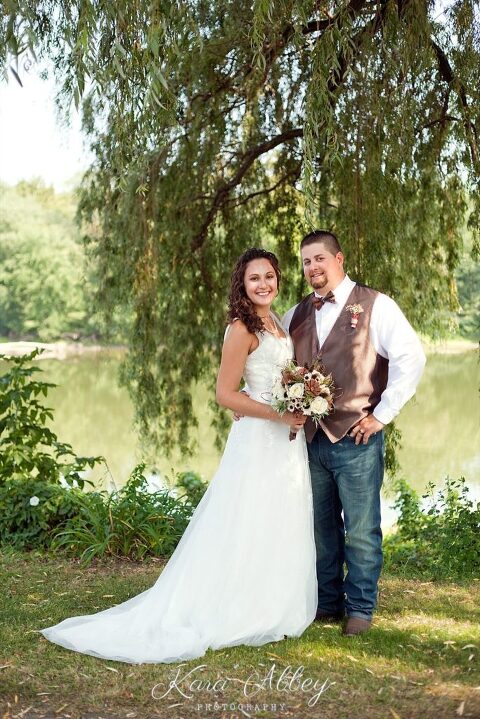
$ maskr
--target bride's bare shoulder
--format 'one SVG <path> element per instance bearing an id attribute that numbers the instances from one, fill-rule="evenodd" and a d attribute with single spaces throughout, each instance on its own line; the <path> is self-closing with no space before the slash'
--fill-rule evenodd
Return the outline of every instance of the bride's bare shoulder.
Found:
<path id="1" fill-rule="evenodd" d="M 246 337 L 251 335 L 244 322 L 239 318 L 235 318 L 233 321 L 228 324 L 224 335 L 236 338 Z"/>
<path id="2" fill-rule="evenodd" d="M 259 343 L 257 336 L 249 331 L 242 319 L 236 318 L 227 326 L 224 338 L 225 344 L 227 344 L 234 348 L 247 347 L 249 353 L 257 347 Z"/>

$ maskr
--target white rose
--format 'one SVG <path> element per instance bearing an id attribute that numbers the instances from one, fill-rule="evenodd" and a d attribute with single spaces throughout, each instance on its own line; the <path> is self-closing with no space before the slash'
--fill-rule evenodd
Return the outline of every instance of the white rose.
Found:
<path id="1" fill-rule="evenodd" d="M 310 405 L 311 412 L 317 414 L 322 415 L 327 411 L 328 407 L 328 403 L 324 397 L 318 396 L 313 399 Z"/>
<path id="2" fill-rule="evenodd" d="M 284 397 L 284 388 L 280 380 L 278 380 L 274 383 L 273 387 L 272 392 L 274 398 L 277 399 L 283 399 Z"/>
<path id="3" fill-rule="evenodd" d="M 303 397 L 304 395 L 304 384 L 302 383 L 294 383 L 288 390 L 288 397 L 292 399 L 298 399 Z"/>
<path id="4" fill-rule="evenodd" d="M 29 504 L 32 506 L 38 506 L 40 501 L 38 497 L 36 496 L 32 496 L 29 501 Z"/>

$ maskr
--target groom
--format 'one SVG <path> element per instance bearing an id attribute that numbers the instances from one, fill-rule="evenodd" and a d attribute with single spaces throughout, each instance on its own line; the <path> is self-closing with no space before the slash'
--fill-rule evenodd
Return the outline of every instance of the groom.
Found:
<path id="1" fill-rule="evenodd" d="M 319 352 L 327 372 L 332 373 L 336 391 L 334 410 L 316 429 L 311 419 L 305 425 L 313 494 L 315 538 L 317 556 L 318 602 L 317 619 L 321 621 L 342 621 L 346 613 L 344 633 L 350 636 L 365 633 L 370 627 L 377 598 L 377 586 L 382 564 L 382 534 L 380 524 L 380 493 L 384 470 L 384 426 L 390 422 L 413 395 L 424 369 L 425 357 L 419 339 L 396 303 L 384 294 L 354 282 L 343 271 L 344 256 L 335 234 L 316 229 L 301 241 L 301 254 L 305 278 L 314 291 L 286 313 L 283 323 L 293 339 L 297 363 L 310 364 Z M 344 562 L 348 571 L 344 577 Z"/>

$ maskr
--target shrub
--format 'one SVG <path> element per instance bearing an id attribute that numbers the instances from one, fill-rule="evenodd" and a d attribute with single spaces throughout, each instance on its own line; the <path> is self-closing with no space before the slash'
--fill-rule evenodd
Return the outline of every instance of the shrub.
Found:
<path id="1" fill-rule="evenodd" d="M 397 484 L 397 496 L 394 506 L 399 514 L 396 532 L 386 537 L 384 543 L 385 565 L 387 570 L 425 577 L 432 579 L 468 579 L 480 576 L 480 501 L 476 505 L 469 497 L 469 491 L 463 477 L 457 480 L 446 478 L 444 489 L 437 490 L 432 483 L 428 484 L 422 508 L 418 494 L 403 480 Z"/>
<path id="2" fill-rule="evenodd" d="M 192 471 L 188 471 L 177 474 L 176 486 L 183 492 L 178 496 L 183 498 L 194 507 L 198 506 L 208 486 L 208 484 L 202 480 L 201 476 L 197 473 Z"/>
<path id="3" fill-rule="evenodd" d="M 18 549 L 48 548 L 51 544 L 52 536 L 79 512 L 82 491 L 73 489 L 67 489 L 57 484 L 49 483 L 37 478 L 13 478 L 0 485 L 0 543 Z"/>
<path id="4" fill-rule="evenodd" d="M 28 355 L 19 357 L 8 357 L 0 354 L 0 360 L 8 362 L 11 366 L 10 370 L 0 376 L 0 484 L 10 479 L 39 478 L 46 482 L 59 483 L 62 476 L 68 484 L 83 487 L 86 480 L 82 478 L 82 473 L 96 464 L 104 461 L 102 457 L 78 457 L 70 445 L 59 441 L 57 435 L 46 426 L 47 419 L 53 419 L 53 410 L 41 404 L 38 397 L 42 395 L 46 397 L 49 390 L 54 384 L 34 379 L 33 375 L 42 371 L 39 366 L 27 366 L 42 350 L 35 350 Z"/>
<path id="5" fill-rule="evenodd" d="M 151 493 L 147 491 L 147 480 L 143 474 L 145 464 L 139 464 L 133 471 L 125 486 L 109 495 L 105 492 L 89 492 L 80 496 L 80 512 L 70 519 L 63 530 L 57 533 L 52 542 L 54 548 L 63 548 L 86 563 L 90 562 L 94 557 L 113 556 L 141 560 L 148 555 L 161 556 L 171 556 L 187 526 L 193 511 L 193 506 L 172 496 L 167 489 Z"/>
<path id="6" fill-rule="evenodd" d="M 77 457 L 69 444 L 59 442 L 57 436 L 44 423 L 53 417 L 52 410 L 39 402 L 39 395 L 46 396 L 53 384 L 35 380 L 32 376 L 42 369 L 28 365 L 40 353 L 37 349 L 28 356 L 13 358 L 0 357 L 12 364 L 11 369 L 0 377 L 0 544 L 18 549 L 61 548 L 89 563 L 93 557 L 111 555 L 142 559 L 147 555 L 170 556 L 186 528 L 195 508 L 207 486 L 195 472 L 185 472 L 178 475 L 178 485 L 184 492 L 178 499 L 166 489 L 153 493 L 148 493 L 143 464 L 136 466 L 123 489 L 110 494 L 104 491 L 82 492 L 86 481 L 81 474 L 87 468 L 104 461 L 102 457 Z M 67 486 L 61 486 L 62 477 Z"/>

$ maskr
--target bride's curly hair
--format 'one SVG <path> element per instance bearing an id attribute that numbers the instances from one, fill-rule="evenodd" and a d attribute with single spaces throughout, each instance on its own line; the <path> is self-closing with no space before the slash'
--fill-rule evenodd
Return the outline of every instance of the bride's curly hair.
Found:
<path id="1" fill-rule="evenodd" d="M 273 253 L 263 249 L 251 248 L 242 254 L 239 258 L 233 271 L 231 278 L 227 319 L 229 323 L 236 319 L 241 319 L 252 334 L 258 331 L 263 332 L 264 328 L 262 321 L 255 311 L 252 301 L 248 298 L 246 293 L 244 279 L 246 267 L 250 261 L 257 259 L 265 259 L 270 262 L 277 277 L 277 289 L 280 284 L 281 274 L 277 257 Z"/>

